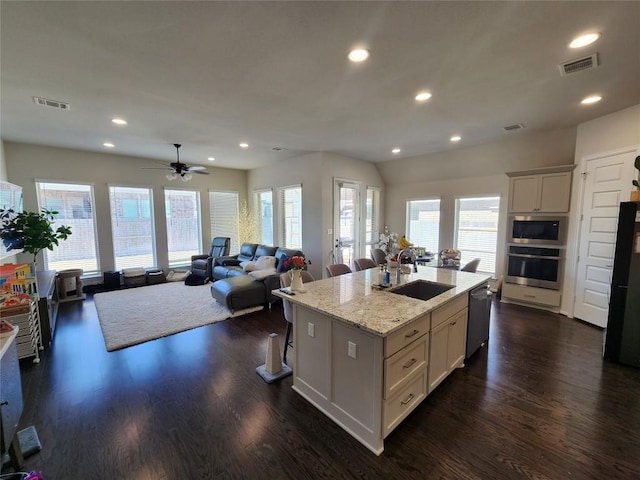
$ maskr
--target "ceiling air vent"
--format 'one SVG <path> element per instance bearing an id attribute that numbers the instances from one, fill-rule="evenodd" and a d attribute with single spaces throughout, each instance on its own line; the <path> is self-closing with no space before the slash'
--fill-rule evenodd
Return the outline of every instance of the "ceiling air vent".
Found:
<path id="1" fill-rule="evenodd" d="M 65 102 L 38 97 L 34 96 L 33 98 L 34 102 L 39 105 L 58 109 L 67 111 L 70 110 L 70 104 Z"/>
<path id="2" fill-rule="evenodd" d="M 505 131 L 511 131 L 516 130 L 523 129 L 526 127 L 521 123 L 517 123 L 519 124 L 515 124 L 503 127 Z"/>
<path id="3" fill-rule="evenodd" d="M 594 54 L 564 63 L 559 65 L 561 76 L 565 76 L 571 74 L 597 67 L 599 65 L 598 60 L 598 54 L 594 52 Z"/>

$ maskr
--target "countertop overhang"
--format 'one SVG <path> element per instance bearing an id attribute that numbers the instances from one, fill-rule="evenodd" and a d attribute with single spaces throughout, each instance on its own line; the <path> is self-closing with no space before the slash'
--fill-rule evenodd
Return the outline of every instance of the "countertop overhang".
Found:
<path id="1" fill-rule="evenodd" d="M 434 310 L 453 299 L 468 292 L 488 280 L 492 275 L 464 272 L 450 269 L 419 266 L 417 273 L 401 274 L 401 284 L 395 284 L 388 288 L 376 287 L 379 269 L 375 268 L 320 280 L 305 284 L 306 292 L 298 292 L 294 295 L 289 295 L 278 290 L 272 290 L 274 295 L 294 303 L 322 313 L 377 335 L 385 337 L 412 321 Z M 426 301 L 392 293 L 395 287 L 422 280 L 454 286 L 446 292 Z M 391 269 L 391 278 L 395 279 L 395 269 Z"/>

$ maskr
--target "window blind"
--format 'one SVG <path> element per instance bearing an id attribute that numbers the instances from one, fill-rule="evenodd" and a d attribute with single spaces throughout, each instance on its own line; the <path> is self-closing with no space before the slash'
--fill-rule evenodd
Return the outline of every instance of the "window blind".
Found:
<path id="1" fill-rule="evenodd" d="M 302 249 L 302 198 L 301 185 L 285 187 L 279 189 L 279 197 L 280 221 L 279 225 L 280 233 L 278 241 L 279 246 L 287 248 Z"/>
<path id="2" fill-rule="evenodd" d="M 219 237 L 231 237 L 230 249 L 230 253 L 238 253 L 240 249 L 238 242 L 238 236 L 239 196 L 237 192 L 210 191 L 209 195 L 211 218 L 211 234 L 212 238 Z"/>
<path id="3" fill-rule="evenodd" d="M 164 189 L 165 201 L 169 266 L 174 267 L 190 265 L 191 256 L 202 253 L 201 230 L 201 222 L 198 191 Z"/>
<path id="4" fill-rule="evenodd" d="M 273 192 L 269 190 L 254 191 L 254 204 L 257 210 L 258 225 L 260 241 L 262 244 L 269 245 L 274 245 L 273 224 Z"/>
<path id="5" fill-rule="evenodd" d="M 44 268 L 48 270 L 82 269 L 84 276 L 96 275 L 100 271 L 98 259 L 98 249 L 94 211 L 93 186 L 86 184 L 71 184 L 40 182 L 36 182 L 36 187 L 39 209 L 57 211 L 56 219 L 53 225 L 54 230 L 61 225 L 67 225 L 71 227 L 72 234 L 51 251 L 44 249 Z"/>
<path id="6" fill-rule="evenodd" d="M 500 197 L 482 197 L 480 198 L 461 198 L 457 200 L 457 226 L 455 234 L 456 242 L 455 248 L 461 251 L 461 266 L 476 258 L 482 259 L 477 270 L 486 273 L 495 273 L 497 241 L 497 234 Z"/>
<path id="7" fill-rule="evenodd" d="M 377 244 L 380 231 L 380 190 L 377 188 L 367 187 L 366 194 L 366 208 L 365 231 L 365 253 L 366 257 L 370 257 L 372 245 Z"/>
<path id="8" fill-rule="evenodd" d="M 152 210 L 152 190 L 148 188 L 110 186 L 109 190 L 115 266 L 117 270 L 134 267 L 154 268 L 156 266 L 155 233 Z"/>
<path id="9" fill-rule="evenodd" d="M 418 247 L 424 248 L 428 251 L 435 252 L 439 252 L 439 236 L 440 214 L 440 199 L 425 199 L 423 200 L 412 200 L 407 202 L 407 213 L 408 219 L 407 223 L 408 227 L 406 235 L 407 239 Z"/>

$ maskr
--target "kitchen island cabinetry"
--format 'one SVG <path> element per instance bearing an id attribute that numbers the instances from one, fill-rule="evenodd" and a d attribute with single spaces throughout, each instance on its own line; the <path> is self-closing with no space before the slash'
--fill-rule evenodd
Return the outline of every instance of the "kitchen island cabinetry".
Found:
<path id="1" fill-rule="evenodd" d="M 427 301 L 419 300 L 372 288 L 376 270 L 362 271 L 309 283 L 306 292 L 290 297 L 276 289 L 273 293 L 292 302 L 294 317 L 294 370 L 293 387 L 296 391 L 377 455 L 384 450 L 384 440 L 427 396 L 430 391 L 457 367 L 463 366 L 466 342 L 466 320 L 469 290 L 486 281 L 488 276 L 426 267 L 420 272 L 403 276 L 403 284 L 418 280 L 434 281 L 454 286 L 451 290 Z M 431 361 L 442 367 L 436 383 L 429 382 Z M 439 329 L 447 333 L 433 336 L 434 315 Z"/>

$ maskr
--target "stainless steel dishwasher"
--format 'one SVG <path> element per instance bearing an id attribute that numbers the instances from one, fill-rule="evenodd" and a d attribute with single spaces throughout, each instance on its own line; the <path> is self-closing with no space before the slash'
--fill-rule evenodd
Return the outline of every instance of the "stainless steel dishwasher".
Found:
<path id="1" fill-rule="evenodd" d="M 469 294 L 469 303 L 468 324 L 466 350 L 465 358 L 468 358 L 476 352 L 480 347 L 484 343 L 489 340 L 489 332 L 491 304 L 492 293 L 488 290 L 488 283 L 484 283 L 474 289 Z"/>

